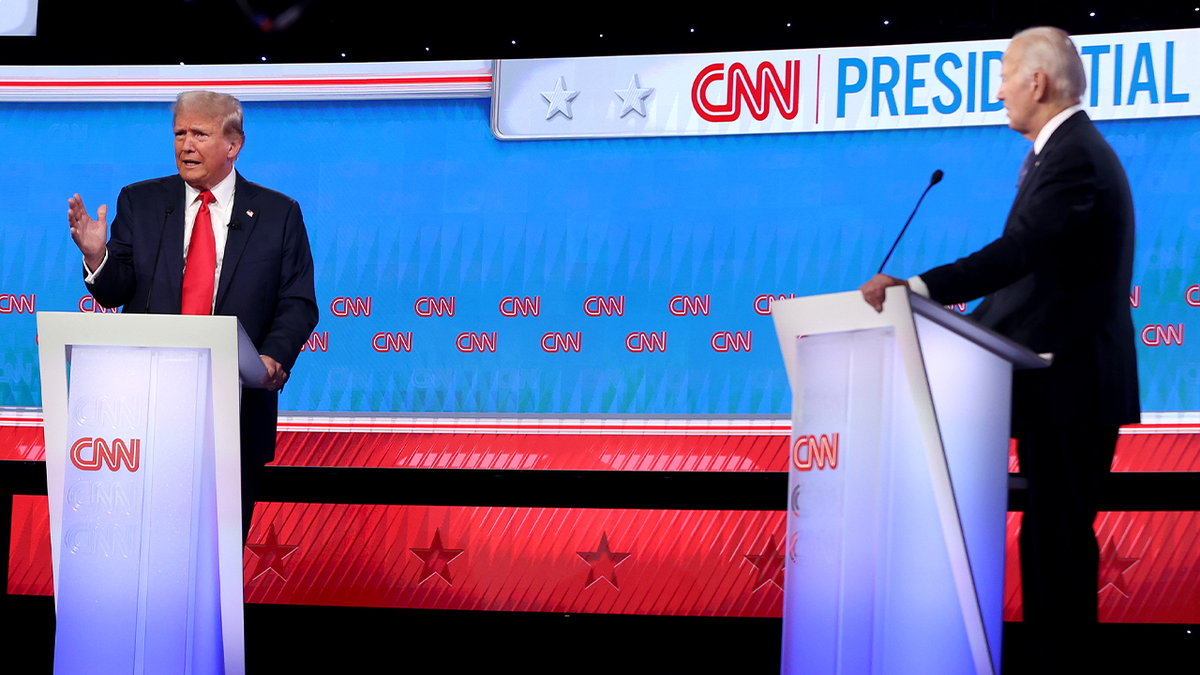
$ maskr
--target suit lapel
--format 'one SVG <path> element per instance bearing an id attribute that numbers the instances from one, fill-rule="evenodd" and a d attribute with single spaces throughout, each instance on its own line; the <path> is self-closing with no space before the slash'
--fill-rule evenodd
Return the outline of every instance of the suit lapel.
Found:
<path id="1" fill-rule="evenodd" d="M 219 312 L 230 291 L 233 277 L 260 214 L 254 200 L 257 195 L 257 190 L 253 184 L 243 178 L 239 172 L 236 176 L 234 201 L 230 219 L 218 288 L 215 314 Z"/>
<path id="2" fill-rule="evenodd" d="M 1042 167 L 1048 161 L 1052 161 L 1053 155 L 1058 145 L 1071 135 L 1078 126 L 1089 119 L 1081 110 L 1065 120 L 1051 135 L 1031 166 L 1014 201 L 1013 211 L 1026 199 L 1038 182 Z"/>
<path id="3" fill-rule="evenodd" d="M 169 305 L 168 311 L 174 313 L 180 312 L 181 306 L 182 281 L 184 262 L 185 198 L 185 185 L 181 178 L 174 176 L 167 186 L 167 202 L 175 204 L 172 212 L 167 216 L 162 232 L 161 253 L 158 257 L 162 274 L 160 283 L 156 283 L 155 296 L 167 299 Z"/>
<path id="4" fill-rule="evenodd" d="M 1014 201 L 1014 209 L 1025 200 L 1032 191 L 1038 180 L 1041 167 L 1047 158 L 1047 149 L 1043 148 L 1042 152 L 1037 155 L 1034 160 L 1029 169 Z"/>

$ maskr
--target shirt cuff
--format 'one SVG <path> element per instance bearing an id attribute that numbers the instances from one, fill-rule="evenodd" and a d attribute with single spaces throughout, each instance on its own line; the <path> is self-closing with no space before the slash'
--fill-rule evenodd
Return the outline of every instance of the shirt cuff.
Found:
<path id="1" fill-rule="evenodd" d="M 86 258 L 83 263 L 83 267 L 86 274 L 84 280 L 86 284 L 90 285 L 94 283 L 96 277 L 103 268 L 108 258 L 108 252 L 106 248 L 104 257 L 101 262 L 94 271 L 89 269 L 86 263 Z"/>
<path id="2" fill-rule="evenodd" d="M 931 298 L 930 292 L 926 284 L 919 275 L 910 277 L 907 281 L 911 291 L 927 299 Z"/>

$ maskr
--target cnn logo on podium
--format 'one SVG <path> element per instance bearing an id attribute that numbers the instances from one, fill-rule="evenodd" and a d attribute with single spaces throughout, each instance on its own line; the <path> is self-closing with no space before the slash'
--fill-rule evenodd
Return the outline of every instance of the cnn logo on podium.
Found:
<path id="1" fill-rule="evenodd" d="M 830 435 L 822 434 L 818 436 L 811 435 L 798 437 L 793 444 L 791 455 L 793 464 L 798 471 L 824 470 L 827 466 L 831 470 L 837 468 L 839 435 L 835 433 Z"/>
<path id="2" fill-rule="evenodd" d="M 137 472 L 140 465 L 140 439 L 131 439 L 127 442 L 122 439 L 114 439 L 110 442 L 102 438 L 82 437 L 72 445 L 70 456 L 73 466 L 85 471 L 98 471 L 103 464 L 111 471 L 118 471 L 123 463 L 129 472 Z"/>

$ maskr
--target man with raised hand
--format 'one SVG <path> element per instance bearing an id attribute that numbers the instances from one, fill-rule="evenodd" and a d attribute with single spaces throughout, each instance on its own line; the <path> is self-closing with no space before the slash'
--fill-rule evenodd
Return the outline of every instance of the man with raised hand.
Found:
<path id="1" fill-rule="evenodd" d="M 299 205 L 291 198 L 243 179 L 233 168 L 245 141 L 241 103 L 233 96 L 205 91 L 181 92 L 172 110 L 178 174 L 125 186 L 120 193 L 111 233 L 107 233 L 107 205 L 99 206 L 96 220 L 90 217 L 78 193 L 69 199 L 68 218 L 72 237 L 83 254 L 83 274 L 89 291 L 103 307 L 123 306 L 123 312 L 236 315 L 260 353 L 267 372 L 261 389 L 244 389 L 241 404 L 242 490 L 242 527 L 245 540 L 265 464 L 274 458 L 278 396 L 302 347 L 318 321 L 312 257 Z"/>

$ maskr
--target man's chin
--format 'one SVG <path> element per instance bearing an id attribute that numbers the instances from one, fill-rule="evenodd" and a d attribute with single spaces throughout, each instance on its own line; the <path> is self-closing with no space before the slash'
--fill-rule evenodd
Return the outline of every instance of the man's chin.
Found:
<path id="1" fill-rule="evenodd" d="M 179 175 L 186 183 L 194 188 L 202 190 L 207 188 L 205 185 L 205 175 L 193 169 L 186 167 L 181 167 L 179 171 Z"/>

